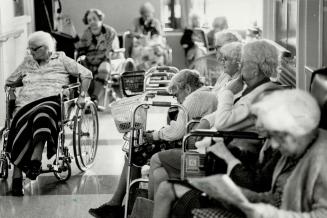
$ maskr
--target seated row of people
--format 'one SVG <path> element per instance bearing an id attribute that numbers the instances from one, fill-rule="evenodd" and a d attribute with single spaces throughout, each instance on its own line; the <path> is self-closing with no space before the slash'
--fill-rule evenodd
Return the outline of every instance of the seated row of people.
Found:
<path id="1" fill-rule="evenodd" d="M 239 71 L 239 77 L 229 82 L 227 78 L 221 88 L 212 92 L 214 98 L 207 96 L 203 96 L 204 99 L 196 98 L 194 103 L 199 105 L 197 107 L 188 105 L 188 100 L 199 91 L 192 92 L 189 96 L 185 98 L 193 88 L 189 87 L 193 82 L 185 76 L 189 74 L 188 78 L 193 74 L 192 71 L 182 71 L 173 78 L 170 86 L 172 93 L 177 93 L 177 98 L 187 109 L 190 115 L 200 115 L 199 113 L 195 114 L 191 111 L 197 110 L 203 107 L 203 109 L 213 103 L 217 108 L 214 113 L 211 106 L 210 110 L 206 109 L 206 113 L 201 113 L 201 117 L 204 117 L 200 123 L 201 128 L 215 127 L 221 130 L 250 130 L 254 129 L 254 121 L 249 116 L 251 102 L 261 93 L 266 89 L 270 89 L 279 86 L 269 80 L 270 77 L 276 76 L 279 61 L 278 50 L 271 44 L 265 40 L 261 40 L 243 45 L 240 43 L 231 43 L 223 46 L 220 55 L 224 55 L 223 59 L 226 60 L 226 73 L 233 72 L 233 75 Z M 159 184 L 169 178 L 180 178 L 181 166 L 181 150 L 177 148 L 170 150 L 162 151 L 152 156 L 150 163 L 149 199 L 153 199 Z M 151 134 L 145 134 L 145 141 L 168 140 L 174 140 L 183 137 L 186 131 L 185 129 L 186 121 L 179 122 L 182 116 L 179 115 L 176 122 L 172 122 L 169 128 L 166 127 Z M 124 187 L 117 189 L 112 200 L 98 208 L 90 209 L 90 213 L 95 216 L 107 216 L 116 217 L 118 213 L 122 211 L 121 206 L 123 197 L 125 193 L 126 179 L 123 172 L 122 177 L 124 177 Z M 241 150 L 244 156 L 250 154 L 255 157 L 259 155 L 260 145 L 248 143 L 246 144 L 234 141 L 230 146 Z M 229 64 L 227 59 L 231 56 L 235 57 L 236 60 L 234 64 Z M 174 84 L 177 82 L 182 84 L 182 88 Z M 234 95 L 241 92 L 238 98 Z M 178 134 L 178 138 L 170 136 Z M 207 103 L 198 103 L 203 100 Z M 184 131 L 178 131 L 183 127 Z M 238 63 L 238 58 L 241 63 Z M 237 66 L 240 66 L 239 70 Z"/>
<path id="2" fill-rule="evenodd" d="M 237 185 L 241 186 L 244 194 L 251 202 L 249 209 L 235 214 L 239 217 L 304 217 L 309 216 L 322 217 L 326 216 L 325 199 L 321 191 L 327 188 L 326 178 L 326 171 L 322 165 L 326 156 L 324 145 L 326 141 L 326 132 L 318 129 L 320 118 L 320 109 L 315 99 L 306 92 L 298 90 L 287 90 L 275 91 L 261 98 L 257 99 L 263 91 L 271 89 L 274 85 L 269 81 L 269 77 L 276 75 L 278 64 L 278 51 L 270 44 L 262 40 L 244 44 L 242 51 L 241 66 L 240 73 L 247 86 L 240 99 L 235 99 L 234 94 L 241 89 L 242 85 L 236 79 L 224 88 L 218 96 L 218 104 L 213 126 L 220 130 L 252 130 L 266 135 L 267 139 L 263 146 L 257 145 L 248 147 L 245 139 L 236 144 L 241 152 L 233 152 L 235 143 L 224 144 L 219 140 L 212 146 L 207 149 L 228 164 L 225 171 Z M 225 211 L 221 203 L 214 199 L 210 192 L 206 193 L 210 198 L 203 197 L 202 192 L 181 184 L 172 182 L 158 182 L 160 185 L 156 192 L 155 203 L 153 217 L 192 217 L 198 213 L 202 217 L 224 217 Z M 160 173 L 174 179 L 169 172 L 172 168 L 168 161 L 161 165 Z M 196 210 L 192 214 L 191 210 L 195 208 L 215 207 L 214 211 L 208 209 L 204 215 Z M 256 154 L 256 162 L 253 166 L 253 156 L 243 152 L 249 149 Z M 202 118 L 202 128 L 212 126 L 208 120 Z M 180 163 L 172 167 L 179 177 Z M 211 176 L 202 180 L 205 181 L 212 180 Z M 264 85 L 269 85 L 264 89 L 258 90 Z M 217 185 L 211 189 L 220 189 Z M 256 119 L 254 121 L 251 115 L 255 115 Z M 210 139 L 206 147 L 211 145 Z M 234 92 L 227 87 L 233 87 Z M 244 159 L 243 154 L 249 157 Z M 260 195 L 256 192 L 265 192 Z M 155 154 L 152 159 L 157 159 Z M 159 152 L 158 157 L 163 156 Z M 173 205 L 177 206 L 173 211 Z M 182 201 L 183 206 L 179 207 Z"/>

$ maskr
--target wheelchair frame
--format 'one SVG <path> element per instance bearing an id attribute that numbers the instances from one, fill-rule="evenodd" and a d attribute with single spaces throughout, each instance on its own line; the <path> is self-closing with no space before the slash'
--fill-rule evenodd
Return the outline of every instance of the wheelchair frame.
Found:
<path id="1" fill-rule="evenodd" d="M 154 67 L 150 69 L 145 73 L 144 80 L 144 87 L 143 91 L 145 92 L 145 101 L 138 104 L 133 108 L 132 113 L 132 117 L 129 141 L 128 158 L 127 182 L 126 189 L 125 217 L 127 218 L 128 214 L 129 197 L 131 188 L 136 184 L 143 182 L 148 182 L 148 180 L 143 178 L 136 179 L 132 181 L 130 177 L 131 171 L 132 162 L 133 150 L 132 148 L 136 146 L 136 143 L 142 141 L 138 136 L 141 130 L 135 127 L 136 121 L 136 111 L 142 107 L 147 109 L 151 106 L 160 107 L 170 107 L 174 106 L 179 108 L 184 111 L 185 120 L 188 120 L 188 115 L 186 109 L 181 105 L 177 103 L 173 103 L 168 101 L 149 101 L 149 99 L 153 98 L 157 95 L 158 96 L 171 96 L 166 89 L 169 83 L 172 76 L 179 72 L 177 68 L 173 67 L 164 66 L 162 67 Z M 146 126 L 141 129 L 145 130 Z"/>
<path id="2" fill-rule="evenodd" d="M 69 153 L 68 147 L 65 144 L 65 126 L 73 130 L 73 151 L 76 164 L 79 169 L 84 172 L 93 165 L 97 151 L 99 130 L 97 109 L 94 103 L 90 99 L 86 99 L 86 106 L 82 109 L 76 106 L 77 98 L 67 99 L 65 94 L 67 90 L 80 89 L 80 82 L 63 86 L 60 94 L 61 116 L 59 123 L 60 130 L 58 136 L 58 144 L 55 159 L 53 164 L 47 164 L 48 169 L 41 169 L 41 173 L 48 173 L 53 172 L 56 178 L 60 181 L 65 181 L 69 179 L 71 175 L 71 161 L 73 158 Z M 9 153 L 5 151 L 7 144 L 11 121 L 9 106 L 12 100 L 10 95 L 14 92 L 14 87 L 8 87 L 6 90 L 6 124 L 2 131 L 2 140 L 3 148 L 0 154 L 0 178 L 7 179 L 8 175 L 8 170 L 10 167 L 9 161 L 10 157 Z M 83 131 L 82 125 L 89 113 L 92 118 L 93 123 L 92 127 L 93 133 L 93 138 L 90 143 L 83 144 L 83 137 L 90 137 L 90 132 Z M 85 157 L 89 154 L 84 152 L 82 147 L 91 147 L 90 152 L 90 156 L 87 160 Z"/>
<path id="3" fill-rule="evenodd" d="M 205 154 L 201 154 L 195 151 L 195 147 L 188 148 L 187 145 L 188 139 L 195 136 L 208 137 L 232 138 L 263 140 L 264 138 L 259 136 L 258 134 L 254 132 L 232 131 L 222 131 L 203 129 L 198 129 L 196 130 L 192 130 L 191 132 L 184 136 L 182 144 L 182 154 L 181 159 L 182 157 L 181 166 L 181 179 L 184 180 L 188 177 L 196 177 L 205 175 L 204 170 L 204 166 L 205 168 L 204 162 Z M 193 121 L 196 122 L 198 121 Z"/>

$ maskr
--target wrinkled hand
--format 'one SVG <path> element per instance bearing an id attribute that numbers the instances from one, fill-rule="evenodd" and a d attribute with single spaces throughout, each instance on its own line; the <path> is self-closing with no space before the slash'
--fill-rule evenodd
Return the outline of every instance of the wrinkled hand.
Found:
<path id="1" fill-rule="evenodd" d="M 143 135 L 143 139 L 145 143 L 152 144 L 154 142 L 153 135 L 153 133 L 152 135 L 153 131 L 146 131 L 148 132 L 144 132 Z"/>
<path id="2" fill-rule="evenodd" d="M 226 146 L 222 141 L 219 141 L 214 144 L 214 145 L 209 147 L 207 150 L 209 153 L 209 151 L 216 155 L 218 157 L 224 160 L 228 163 L 231 159 L 235 159 L 235 158 L 232 153 L 228 150 Z"/>
<path id="3" fill-rule="evenodd" d="M 240 76 L 234 80 L 227 85 L 226 88 L 226 89 L 231 90 L 233 94 L 236 94 L 243 90 L 244 84 L 244 80 L 243 82 L 242 76 Z"/>
<path id="4" fill-rule="evenodd" d="M 79 96 L 76 102 L 77 106 L 81 109 L 83 109 L 85 107 L 86 103 L 86 99 L 85 95 L 79 95 Z"/>
<path id="5" fill-rule="evenodd" d="M 248 204 L 245 210 L 244 208 L 243 211 L 246 215 L 247 217 L 256 218 L 262 218 L 266 217 L 263 215 L 272 214 L 275 212 L 269 210 L 274 210 L 274 208 L 270 205 L 262 203 L 251 203 L 250 206 Z"/>
<path id="6" fill-rule="evenodd" d="M 196 129 L 210 129 L 210 123 L 205 119 L 201 119 L 200 122 L 196 127 Z"/>

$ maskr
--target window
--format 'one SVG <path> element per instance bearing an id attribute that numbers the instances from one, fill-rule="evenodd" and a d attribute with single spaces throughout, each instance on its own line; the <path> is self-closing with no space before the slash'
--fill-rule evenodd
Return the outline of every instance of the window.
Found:
<path id="1" fill-rule="evenodd" d="M 163 18 L 164 28 L 167 29 L 180 29 L 181 27 L 181 13 L 182 15 L 181 8 L 181 4 L 180 0 L 164 0 L 163 3 Z"/>
<path id="2" fill-rule="evenodd" d="M 323 66 L 327 67 L 327 39 L 326 41 L 327 37 L 327 0 L 324 0 L 323 11 L 323 40 L 324 38 L 323 43 Z"/>
<path id="3" fill-rule="evenodd" d="M 211 28 L 211 24 L 215 17 L 220 16 L 224 16 L 227 18 L 229 27 L 233 29 L 245 29 L 254 25 L 262 27 L 262 10 L 263 12 L 262 0 L 201 0 L 191 0 L 192 4 L 191 5 L 192 8 L 189 10 L 195 10 L 205 15 L 206 19 L 205 23 Z"/>
<path id="4" fill-rule="evenodd" d="M 14 16 L 20 16 L 24 15 L 24 4 L 23 0 L 13 0 L 14 4 Z"/>

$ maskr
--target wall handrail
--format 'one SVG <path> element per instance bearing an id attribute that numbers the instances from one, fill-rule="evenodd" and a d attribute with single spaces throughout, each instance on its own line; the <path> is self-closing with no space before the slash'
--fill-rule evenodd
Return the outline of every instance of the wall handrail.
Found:
<path id="1" fill-rule="evenodd" d="M 20 30 L 17 30 L 9 32 L 2 34 L 0 34 L 0 43 L 3 43 L 7 41 L 11 38 L 15 38 L 15 39 L 21 36 L 21 34 L 25 31 L 22 29 L 18 29 Z"/>

